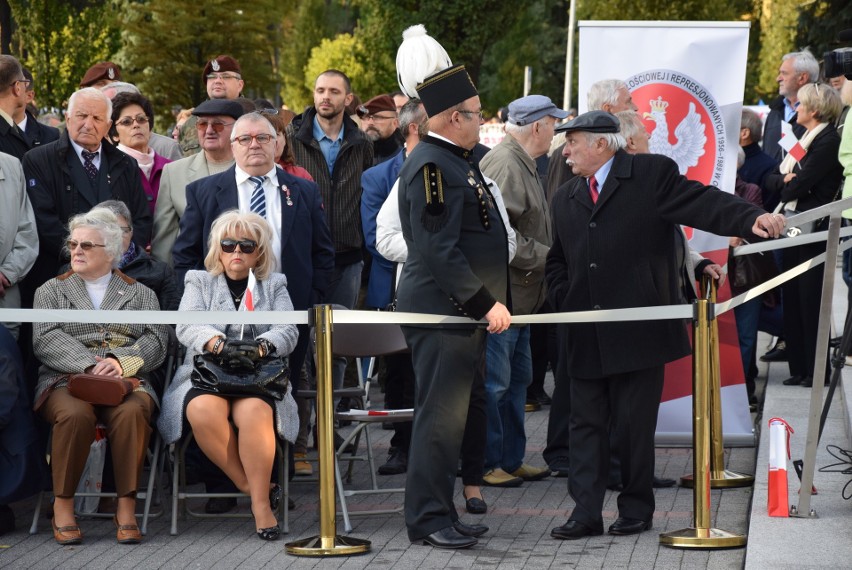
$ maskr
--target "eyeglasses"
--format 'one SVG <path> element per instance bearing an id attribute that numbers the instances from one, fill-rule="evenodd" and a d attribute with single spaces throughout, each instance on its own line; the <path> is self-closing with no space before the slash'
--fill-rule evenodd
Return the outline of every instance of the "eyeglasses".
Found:
<path id="1" fill-rule="evenodd" d="M 12 82 L 12 86 L 18 83 L 24 83 L 25 85 L 25 90 L 28 90 L 31 84 L 32 84 L 32 80 L 26 79 L 19 79 Z"/>
<path id="2" fill-rule="evenodd" d="M 217 79 L 227 80 L 234 79 L 238 80 L 242 78 L 239 74 L 227 73 L 211 73 L 206 76 L 206 80 Z"/>
<path id="3" fill-rule="evenodd" d="M 257 247 L 257 242 L 253 240 L 244 240 L 224 239 L 220 241 L 220 245 L 223 252 L 227 253 L 231 253 L 235 252 L 237 246 L 239 246 L 241 252 L 247 254 L 253 253 Z"/>
<path id="4" fill-rule="evenodd" d="M 80 242 L 69 238 L 66 242 L 67 247 L 70 251 L 74 251 L 78 246 L 84 251 L 89 251 L 93 248 L 98 247 L 106 247 L 105 244 L 97 244 L 90 241 L 86 241 Z"/>
<path id="5" fill-rule="evenodd" d="M 232 142 L 236 142 L 243 146 L 250 146 L 252 141 L 255 140 L 261 145 L 269 144 L 274 138 L 271 134 L 266 134 L 262 133 L 257 135 L 242 135 L 234 138 Z"/>
<path id="6" fill-rule="evenodd" d="M 470 116 L 478 116 L 479 120 L 484 120 L 484 117 L 482 111 L 463 110 L 459 110 L 456 112 Z"/>
<path id="7" fill-rule="evenodd" d="M 207 127 L 209 126 L 213 128 L 214 132 L 221 133 L 226 127 L 234 124 L 234 122 L 229 123 L 225 123 L 220 121 L 215 121 L 205 120 L 199 119 L 196 124 L 196 129 L 206 131 Z"/>
<path id="8" fill-rule="evenodd" d="M 263 108 L 261 109 L 257 109 L 256 112 L 261 114 L 265 114 L 276 115 L 279 113 L 279 110 L 274 108 Z"/>
<path id="9" fill-rule="evenodd" d="M 128 234 L 132 232 L 132 227 L 128 226 L 120 226 L 120 230 L 121 229 L 123 233 Z"/>
<path id="10" fill-rule="evenodd" d="M 149 121 L 147 116 L 141 115 L 136 117 L 126 117 L 116 122 L 116 124 L 125 127 L 130 127 L 135 122 L 141 126 L 146 125 Z"/>
<path id="11" fill-rule="evenodd" d="M 391 120 L 397 117 L 392 116 L 371 115 L 366 115 L 361 118 L 362 122 L 369 121 L 378 121 Z"/>

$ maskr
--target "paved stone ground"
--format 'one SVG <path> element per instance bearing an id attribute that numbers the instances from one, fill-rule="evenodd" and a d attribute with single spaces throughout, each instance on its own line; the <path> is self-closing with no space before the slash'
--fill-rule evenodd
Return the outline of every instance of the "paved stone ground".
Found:
<path id="1" fill-rule="evenodd" d="M 849 475 L 817 475 L 816 484 L 821 494 L 813 499 L 821 518 L 816 520 L 766 518 L 766 437 L 761 438 L 763 449 L 735 448 L 726 450 L 726 468 L 743 473 L 756 473 L 756 487 L 711 491 L 712 527 L 750 535 L 748 548 L 706 551 L 674 549 L 659 545 L 659 533 L 689 527 L 692 523 L 693 495 L 689 488 L 656 489 L 657 510 L 652 531 L 629 537 L 599 536 L 576 542 L 550 539 L 549 530 L 564 523 L 573 505 L 567 494 L 566 479 L 551 478 L 512 489 L 484 488 L 489 514 L 479 517 L 463 515 L 464 520 L 488 524 L 491 529 L 470 551 L 442 551 L 408 542 L 401 514 L 353 518 L 353 537 L 370 540 L 373 548 L 362 556 L 326 558 L 293 557 L 285 553 L 283 543 L 319 534 L 317 484 L 295 480 L 290 492 L 297 505 L 291 513 L 290 532 L 281 542 L 267 543 L 257 539 L 250 519 L 179 520 L 179 535 L 170 537 L 168 518 L 152 519 L 143 545 L 116 545 L 114 528 L 110 520 L 81 520 L 86 542 L 79 546 L 58 547 L 51 537 L 48 518 L 42 518 L 38 535 L 27 534 L 34 507 L 34 500 L 14 504 L 19 531 L 0 537 L 0 568 L 71 569 L 293 568 L 396 569 L 465 568 L 500 569 L 589 568 L 737 569 L 744 568 L 852 568 L 852 551 L 848 537 L 852 531 L 849 503 L 840 499 Z M 780 385 L 787 372 L 785 365 L 760 366 L 759 392 L 766 388 L 766 416 L 754 416 L 759 426 L 771 415 L 800 413 L 807 390 Z M 848 391 L 837 395 L 817 460 L 818 468 L 830 462 L 823 449 L 828 442 L 848 449 Z M 656 452 L 657 474 L 674 479 L 693 471 L 690 448 L 659 448 Z M 527 415 L 528 460 L 542 466 L 541 453 L 545 443 L 548 408 Z M 351 509 L 392 508 L 401 505 L 401 494 L 381 494 L 350 498 Z M 372 432 L 378 463 L 384 460 L 391 432 L 375 427 Z M 604 514 L 606 526 L 616 518 L 616 494 L 608 491 Z M 356 465 L 354 484 L 363 488 L 369 484 L 366 465 Z M 799 448 L 804 447 L 807 419 L 795 419 Z M 381 486 L 403 487 L 404 476 L 380 477 Z M 835 310 L 835 323 L 841 327 L 846 293 L 839 287 L 843 300 Z M 460 482 L 456 494 L 457 507 L 463 512 Z M 791 503 L 798 485 L 791 474 Z M 247 500 L 240 500 L 239 510 L 249 513 Z M 338 534 L 343 534 L 343 523 L 338 521 Z M 547 391 L 552 390 L 552 378 L 548 378 Z M 761 337 L 760 348 L 769 341 Z M 382 395 L 374 395 L 377 405 Z"/>

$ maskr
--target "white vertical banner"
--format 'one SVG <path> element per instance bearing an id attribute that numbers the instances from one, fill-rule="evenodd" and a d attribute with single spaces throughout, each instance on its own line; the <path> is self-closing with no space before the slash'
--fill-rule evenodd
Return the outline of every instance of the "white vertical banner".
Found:
<path id="1" fill-rule="evenodd" d="M 591 84 L 604 79 L 621 79 L 626 83 L 650 136 L 649 144 L 651 152 L 670 156 L 678 165 L 680 172 L 689 178 L 733 193 L 735 180 L 750 23 L 743 22 L 584 21 L 579 23 L 579 110 L 587 111 L 587 94 Z M 734 327 L 720 327 L 734 332 L 723 335 L 721 330 L 723 413 L 726 444 L 753 445 L 754 439 Z M 658 422 L 657 443 L 690 443 L 692 430 L 690 358 L 688 367 L 681 360 L 667 367 L 665 388 Z M 684 227 L 692 247 L 724 266 L 727 247 L 727 238 Z"/>

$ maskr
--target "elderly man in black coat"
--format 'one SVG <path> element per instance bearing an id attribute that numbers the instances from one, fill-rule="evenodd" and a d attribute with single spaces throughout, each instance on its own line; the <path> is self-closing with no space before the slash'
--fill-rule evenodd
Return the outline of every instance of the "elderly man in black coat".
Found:
<path id="1" fill-rule="evenodd" d="M 734 196 L 682 177 L 672 159 L 658 155 L 630 155 L 625 152 L 617 118 L 607 112 L 593 111 L 575 118 L 567 127 L 564 154 L 576 177 L 556 194 L 552 207 L 554 242 L 545 263 L 548 298 L 556 311 L 585 311 L 669 305 L 679 303 L 675 224 L 683 224 L 719 234 L 763 238 L 779 236 L 784 224 L 783 216 L 774 216 Z M 634 534 L 649 529 L 655 507 L 652 485 L 654 469 L 654 435 L 666 363 L 688 354 L 690 349 L 684 322 L 676 320 L 572 324 L 562 325 L 559 364 L 563 362 L 571 383 L 569 492 L 577 505 L 566 524 L 551 531 L 554 538 L 576 539 L 604 532 L 601 511 L 607 483 L 610 416 L 616 416 L 624 487 L 618 498 L 619 517 L 609 528 L 610 535 Z"/>

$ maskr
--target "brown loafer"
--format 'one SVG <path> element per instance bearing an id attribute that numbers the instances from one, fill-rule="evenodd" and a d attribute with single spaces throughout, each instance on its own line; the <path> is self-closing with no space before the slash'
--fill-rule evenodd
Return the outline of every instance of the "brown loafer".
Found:
<path id="1" fill-rule="evenodd" d="M 78 525 L 72 525 L 60 527 L 56 527 L 55 518 L 52 518 L 51 521 L 54 537 L 57 543 L 61 545 L 67 545 L 80 544 L 82 541 L 82 534 Z"/>
<path id="2" fill-rule="evenodd" d="M 114 516 L 114 522 L 117 528 L 117 535 L 116 533 L 117 542 L 121 544 L 139 544 L 142 540 L 142 535 L 137 524 L 129 525 L 120 525 L 117 519 L 117 516 Z"/>

